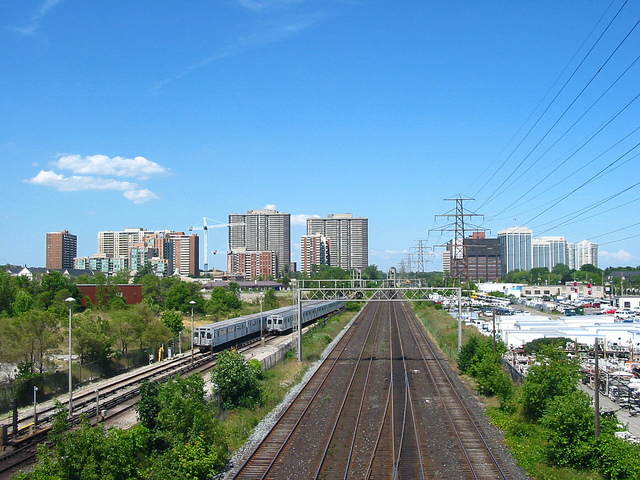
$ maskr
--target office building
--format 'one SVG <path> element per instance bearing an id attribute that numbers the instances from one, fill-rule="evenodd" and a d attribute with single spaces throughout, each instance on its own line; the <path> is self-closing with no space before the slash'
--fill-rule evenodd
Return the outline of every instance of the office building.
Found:
<path id="1" fill-rule="evenodd" d="M 238 225 L 229 228 L 229 239 L 230 257 L 235 252 L 275 252 L 277 265 L 276 273 L 259 270 L 257 275 L 265 278 L 272 275 L 281 276 L 284 271 L 285 267 L 289 268 L 291 263 L 290 222 L 290 214 L 270 209 L 263 210 L 250 210 L 245 214 L 229 214 L 229 221 L 230 225 Z M 233 259 L 228 259 L 228 265 L 237 263 Z M 267 262 L 259 262 L 266 269 Z"/>
<path id="2" fill-rule="evenodd" d="M 51 232 L 46 234 L 46 268 L 51 269 L 59 269 L 74 268 L 74 259 L 77 255 L 77 236 L 70 233 L 66 230 L 58 232 Z"/>
<path id="3" fill-rule="evenodd" d="M 313 269 L 323 265 L 330 265 L 330 239 L 319 233 L 307 235 L 301 236 L 301 271 L 309 274 L 312 273 Z"/>
<path id="4" fill-rule="evenodd" d="M 523 227 L 509 227 L 498 232 L 498 238 L 501 244 L 502 274 L 504 275 L 510 271 L 519 270 L 531 270 L 533 257 L 532 246 L 532 232 L 529 228 Z"/>
<path id="5" fill-rule="evenodd" d="M 368 218 L 356 217 L 349 213 L 344 214 L 329 214 L 327 218 L 307 218 L 307 235 L 319 234 L 327 238 L 329 242 L 329 266 L 338 267 L 348 271 L 355 270 L 363 271 L 368 265 Z"/>
<path id="6" fill-rule="evenodd" d="M 532 268 L 541 268 L 546 267 L 550 272 L 558 264 L 568 265 L 568 260 L 569 256 L 566 238 L 562 236 L 550 237 L 540 237 L 532 239 L 532 253 L 533 257 Z"/>
<path id="7" fill-rule="evenodd" d="M 463 240 L 463 256 L 456 267 L 456 272 L 452 271 L 451 259 L 454 257 L 454 250 L 453 239 L 447 243 L 445 252 L 443 252 L 443 272 L 453 278 L 463 276 L 474 282 L 479 281 L 495 281 L 500 279 L 502 275 L 501 242 L 496 238 L 486 238 L 485 232 L 473 232 L 472 236 Z"/>

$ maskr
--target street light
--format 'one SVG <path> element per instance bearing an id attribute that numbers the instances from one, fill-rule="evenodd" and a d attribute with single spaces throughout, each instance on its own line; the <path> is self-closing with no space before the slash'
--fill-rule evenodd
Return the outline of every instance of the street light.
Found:
<path id="1" fill-rule="evenodd" d="M 260 331 L 261 345 L 264 346 L 263 327 L 263 302 L 264 294 L 260 292 L 259 296 L 260 310 Z"/>
<path id="2" fill-rule="evenodd" d="M 38 387 L 34 385 L 33 388 L 33 406 L 34 410 L 33 415 L 33 427 L 32 431 L 35 432 L 37 429 L 37 395 Z"/>
<path id="3" fill-rule="evenodd" d="M 194 340 L 195 336 L 194 325 L 194 306 L 196 302 L 192 300 L 188 302 L 191 306 L 191 338 L 192 342 L 191 349 L 191 356 L 190 363 L 193 364 L 194 360 L 194 352 L 195 344 Z"/>
<path id="4" fill-rule="evenodd" d="M 68 407 L 69 417 L 73 416 L 72 415 L 73 409 L 72 392 L 73 388 L 72 383 L 72 308 L 73 304 L 76 300 L 72 297 L 69 297 L 65 299 L 69 307 L 69 318 L 68 327 L 69 331 L 68 336 L 68 352 L 69 356 L 68 361 L 68 388 L 69 394 Z"/>

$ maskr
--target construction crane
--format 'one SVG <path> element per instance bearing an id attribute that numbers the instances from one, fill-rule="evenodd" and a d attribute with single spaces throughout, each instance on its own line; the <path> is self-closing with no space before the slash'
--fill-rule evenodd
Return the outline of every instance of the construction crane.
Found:
<path id="1" fill-rule="evenodd" d="M 246 225 L 243 223 L 237 223 L 231 224 L 227 223 L 225 224 L 207 225 L 207 219 L 215 222 L 217 221 L 206 217 L 203 217 L 203 227 L 189 227 L 188 231 L 199 230 L 204 230 L 204 271 L 207 272 L 208 270 L 208 230 L 212 228 L 229 227 L 239 226 Z"/>

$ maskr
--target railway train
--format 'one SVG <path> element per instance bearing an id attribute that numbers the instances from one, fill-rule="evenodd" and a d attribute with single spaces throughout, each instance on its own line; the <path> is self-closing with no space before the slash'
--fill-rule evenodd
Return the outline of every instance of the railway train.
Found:
<path id="1" fill-rule="evenodd" d="M 282 307 L 274 310 L 244 316 L 213 323 L 195 328 L 193 344 L 202 351 L 217 351 L 231 346 L 240 344 L 250 339 L 260 335 L 262 321 L 262 333 L 281 333 L 292 329 L 293 307 Z M 303 326 L 343 308 L 346 303 L 342 300 L 330 300 L 303 304 Z M 270 328 L 268 318 L 272 319 Z"/>
<path id="2" fill-rule="evenodd" d="M 308 324 L 316 320 L 344 307 L 345 301 L 319 301 L 309 305 L 307 308 L 303 303 L 302 322 L 303 327 Z M 292 331 L 294 319 L 294 311 L 290 308 L 285 308 L 284 311 L 272 311 L 266 318 L 266 328 L 269 333 L 279 334 Z"/>

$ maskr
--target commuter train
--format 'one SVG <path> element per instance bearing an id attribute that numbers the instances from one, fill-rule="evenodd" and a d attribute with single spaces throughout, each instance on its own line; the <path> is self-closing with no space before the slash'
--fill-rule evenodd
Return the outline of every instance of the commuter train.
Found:
<path id="1" fill-rule="evenodd" d="M 293 309 L 289 306 L 265 312 L 248 315 L 213 323 L 195 328 L 193 344 L 202 351 L 217 351 L 235 345 L 241 344 L 248 340 L 259 336 L 261 332 L 261 321 L 263 335 L 269 333 L 281 333 L 292 328 Z M 311 303 L 303 303 L 303 326 L 343 308 L 346 303 L 342 300 L 333 300 L 329 301 L 319 301 Z M 268 318 L 272 318 L 271 329 L 268 322 Z M 281 323 L 277 323 L 278 319 L 282 319 Z M 272 323 L 275 317 L 276 323 Z"/>
<path id="2" fill-rule="evenodd" d="M 344 301 L 319 301 L 307 306 L 303 302 L 302 323 L 303 327 L 319 318 L 329 315 L 331 313 L 344 307 Z M 292 331 L 294 319 L 294 310 L 291 308 L 285 308 L 284 311 L 272 311 L 266 318 L 266 328 L 268 332 L 276 334 Z M 297 307 L 295 312 L 297 315 Z"/>

